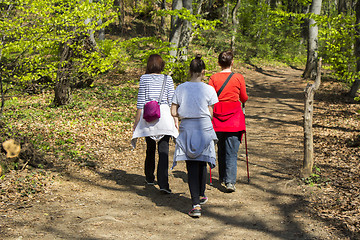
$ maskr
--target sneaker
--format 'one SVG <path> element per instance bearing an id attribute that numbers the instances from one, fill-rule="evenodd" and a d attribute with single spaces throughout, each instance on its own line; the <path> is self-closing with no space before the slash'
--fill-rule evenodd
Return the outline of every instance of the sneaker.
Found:
<path id="1" fill-rule="evenodd" d="M 170 194 L 173 192 L 169 189 L 160 189 L 160 193 L 161 192 L 165 194 Z"/>
<path id="2" fill-rule="evenodd" d="M 145 180 L 146 184 L 152 186 L 154 185 L 154 182 L 152 182 Z"/>
<path id="3" fill-rule="evenodd" d="M 236 190 L 236 189 L 235 185 L 231 183 L 227 183 L 225 187 L 226 187 L 227 192 L 231 193 L 229 192 L 235 192 Z"/>
<path id="4" fill-rule="evenodd" d="M 208 200 L 209 199 L 205 196 L 200 198 L 200 203 L 201 205 L 205 204 Z"/>
<path id="5" fill-rule="evenodd" d="M 201 208 L 197 207 L 195 208 L 194 208 L 187 214 L 190 216 L 194 218 L 199 218 L 201 215 Z"/>

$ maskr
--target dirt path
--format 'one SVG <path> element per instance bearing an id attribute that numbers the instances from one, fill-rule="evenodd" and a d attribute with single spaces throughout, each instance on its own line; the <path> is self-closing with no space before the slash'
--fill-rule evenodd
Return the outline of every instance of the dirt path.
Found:
<path id="1" fill-rule="evenodd" d="M 131 163 L 133 167 L 125 169 L 117 160 L 95 171 L 85 170 L 77 173 L 67 174 L 57 178 L 45 199 L 34 204 L 29 208 L 20 209 L 8 212 L 6 216 L 1 216 L 6 233 L 1 239 L 215 239 L 341 239 L 330 225 L 313 218 L 305 209 L 307 191 L 294 180 L 302 160 L 302 113 L 303 109 L 302 94 L 305 83 L 299 78 L 301 71 L 295 70 L 270 69 L 259 72 L 244 70 L 244 74 L 248 87 L 249 100 L 246 107 L 248 134 L 248 147 L 250 159 L 250 173 L 251 183 L 247 184 L 243 144 L 239 156 L 239 164 L 237 191 L 231 194 L 223 192 L 217 181 L 217 168 L 213 171 L 214 187 L 208 186 L 207 194 L 210 200 L 203 208 L 203 216 L 199 219 L 193 219 L 186 215 L 191 204 L 187 184 L 184 164 L 180 164 L 171 172 L 170 183 L 173 195 L 161 195 L 155 187 L 144 187 L 142 163 L 144 152 L 141 143 L 136 151 L 125 150 L 122 154 L 138 159 Z"/>

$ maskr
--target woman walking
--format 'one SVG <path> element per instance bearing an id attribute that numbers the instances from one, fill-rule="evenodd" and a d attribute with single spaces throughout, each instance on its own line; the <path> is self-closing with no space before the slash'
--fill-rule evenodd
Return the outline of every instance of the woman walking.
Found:
<path id="1" fill-rule="evenodd" d="M 148 59 L 147 64 L 146 73 L 140 77 L 140 81 L 137 102 L 137 110 L 133 129 L 132 146 L 136 147 L 136 139 L 140 137 L 145 137 L 146 143 L 145 174 L 145 180 L 147 185 L 154 185 L 155 181 L 154 170 L 155 172 L 155 162 L 156 146 L 157 144 L 159 157 L 157 168 L 157 181 L 161 192 L 169 194 L 171 193 L 168 180 L 168 174 L 169 162 L 168 158 L 169 150 L 169 141 L 170 137 L 177 137 L 178 133 L 177 126 L 178 122 L 177 118 L 172 118 L 170 111 L 171 101 L 174 94 L 174 86 L 173 79 L 169 76 L 162 74 L 165 64 L 165 63 L 159 54 L 153 54 Z M 160 118 L 149 122 L 144 119 L 144 105 L 149 102 L 154 100 L 159 102 L 160 108 Z"/>
<path id="2" fill-rule="evenodd" d="M 209 163 L 212 169 L 215 165 L 216 155 L 214 141 L 217 140 L 211 121 L 213 110 L 213 106 L 218 100 L 215 90 L 210 86 L 201 81 L 204 76 L 205 70 L 205 65 L 200 55 L 191 61 L 190 68 L 190 81 L 183 83 L 177 87 L 172 103 L 171 112 L 173 117 L 178 117 L 182 120 L 179 129 L 179 135 L 176 140 L 176 144 L 174 156 L 174 163 L 172 168 L 176 165 L 177 161 L 185 160 L 188 174 L 188 182 L 192 203 L 192 209 L 188 214 L 192 217 L 201 217 L 201 208 L 200 204 L 206 203 L 208 199 L 205 195 L 205 191 L 207 176 L 207 164 Z"/>
<path id="3" fill-rule="evenodd" d="M 214 111 L 213 126 L 219 140 L 217 144 L 218 148 L 219 181 L 226 186 L 225 187 L 228 192 L 233 192 L 237 189 L 235 188 L 237 173 L 237 155 L 241 141 L 243 132 L 246 130 L 245 123 L 245 118 L 242 109 L 242 103 L 244 104 L 248 99 L 244 77 L 238 73 L 232 73 L 233 59 L 233 53 L 230 51 L 223 51 L 218 58 L 218 62 L 222 70 L 222 71 L 211 76 L 209 81 L 209 85 L 213 86 L 217 93 L 220 102 L 214 105 Z"/>

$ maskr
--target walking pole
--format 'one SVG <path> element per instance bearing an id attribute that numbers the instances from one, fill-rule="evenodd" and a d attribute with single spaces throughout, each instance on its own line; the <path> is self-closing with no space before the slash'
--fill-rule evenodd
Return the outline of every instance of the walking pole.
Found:
<path id="1" fill-rule="evenodd" d="M 210 175 L 210 186 L 213 186 L 212 180 L 211 167 L 209 165 Z"/>
<path id="2" fill-rule="evenodd" d="M 249 169 L 248 160 L 248 155 L 247 140 L 247 136 L 246 129 L 244 133 L 245 142 L 246 158 L 247 173 L 248 183 L 250 183 Z M 245 103 L 241 104 L 243 105 L 243 110 L 244 116 L 245 118 Z"/>
<path id="3" fill-rule="evenodd" d="M 245 140 L 245 144 L 246 154 L 246 158 L 247 172 L 248 183 L 250 183 L 249 171 L 248 158 L 248 152 L 247 145 L 247 141 L 246 130 L 244 134 Z"/>

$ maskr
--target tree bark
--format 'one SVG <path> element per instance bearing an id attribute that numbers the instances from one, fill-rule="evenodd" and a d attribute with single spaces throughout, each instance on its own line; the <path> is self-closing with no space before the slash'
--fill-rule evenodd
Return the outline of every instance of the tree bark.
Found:
<path id="1" fill-rule="evenodd" d="M 171 27 L 170 40 L 169 38 L 170 45 L 173 49 L 169 51 L 170 55 L 179 60 L 182 61 L 187 59 L 187 48 L 189 44 L 191 36 L 192 29 L 191 24 L 189 21 L 181 19 L 176 16 L 172 16 Z M 192 0 L 174 0 L 172 6 L 172 10 L 179 10 L 183 8 L 189 9 L 192 14 Z"/>
<path id="2" fill-rule="evenodd" d="M 345 13 L 347 12 L 347 7 L 346 0 L 338 0 L 338 14 Z"/>
<path id="3" fill-rule="evenodd" d="M 0 77 L 0 88 L 1 100 L 0 115 L 0 120 L 1 120 L 4 107 L 5 103 L 5 98 L 4 94 L 5 96 L 3 89 L 3 83 L 1 75 Z"/>
<path id="4" fill-rule="evenodd" d="M 124 24 L 124 20 L 125 16 L 124 17 L 125 12 L 123 8 L 124 8 L 124 6 L 122 0 L 114 0 L 113 5 L 115 7 L 118 18 L 119 24 L 119 31 L 122 32 Z M 135 3 L 137 2 L 136 0 Z"/>
<path id="5" fill-rule="evenodd" d="M 72 40 L 67 40 L 69 41 L 63 44 L 59 66 L 57 72 L 57 79 L 55 87 L 55 95 L 54 100 L 53 102 L 55 106 L 67 105 L 71 100 L 71 86 L 70 73 L 72 66 L 71 59 L 73 52 L 71 48 Z"/>
<path id="6" fill-rule="evenodd" d="M 201 14 L 202 10 L 203 0 L 200 0 L 198 4 L 197 13 L 198 15 Z"/>
<path id="7" fill-rule="evenodd" d="M 357 72 L 360 72 L 360 0 L 358 0 L 355 7 L 356 15 L 356 25 L 355 30 L 356 28 L 355 48 L 354 48 L 356 59 L 357 57 Z M 351 97 L 356 97 L 356 95 L 360 87 L 360 80 L 358 79 L 356 79 L 352 85 L 349 95 Z"/>
<path id="8" fill-rule="evenodd" d="M 309 29 L 308 42 L 307 57 L 307 61 L 305 70 L 303 74 L 303 78 L 307 79 L 310 78 L 312 79 L 316 77 L 316 70 L 318 55 L 318 26 L 316 25 L 316 21 L 313 19 L 309 19 Z M 310 12 L 319 16 L 321 9 L 322 0 L 313 0 L 311 4 L 311 8 Z"/>
<path id="9" fill-rule="evenodd" d="M 318 63 L 316 77 L 314 84 L 308 84 L 305 90 L 305 97 L 304 120 L 304 156 L 303 165 L 301 171 L 301 177 L 306 178 L 312 174 L 312 170 L 314 165 L 313 148 L 313 131 L 312 127 L 313 119 L 313 107 L 315 91 L 318 89 L 321 83 L 321 57 Z"/>
<path id="10" fill-rule="evenodd" d="M 98 46 L 96 41 L 95 39 L 94 32 L 96 32 L 92 29 L 90 30 L 88 30 L 89 38 L 92 45 L 92 47 L 93 47 L 98 50 Z M 89 24 L 94 20 L 90 18 L 87 18 L 85 21 L 86 26 L 88 24 Z M 93 1 L 93 0 L 89 0 L 89 3 L 92 3 Z M 96 0 L 94 0 L 94 2 L 98 1 Z"/>
<path id="11" fill-rule="evenodd" d="M 270 0 L 270 3 L 269 3 L 271 10 L 275 10 L 276 9 L 277 1 L 275 0 Z"/>
<path id="12" fill-rule="evenodd" d="M 224 8 L 225 8 L 225 17 L 226 15 L 225 19 L 225 23 L 228 23 L 229 15 L 230 4 L 228 2 Z"/>
<path id="13" fill-rule="evenodd" d="M 165 20 L 165 16 L 161 16 L 161 31 L 164 33 L 166 33 Z M 162 0 L 161 5 L 161 9 L 166 10 L 166 0 Z"/>
<path id="14" fill-rule="evenodd" d="M 231 48 L 234 53 L 236 48 L 235 45 L 235 41 L 237 32 L 238 24 L 239 23 L 237 19 L 237 10 L 239 9 L 241 2 L 241 0 L 237 0 L 237 2 L 233 10 L 232 11 L 232 16 L 233 30 L 231 42 Z"/>

